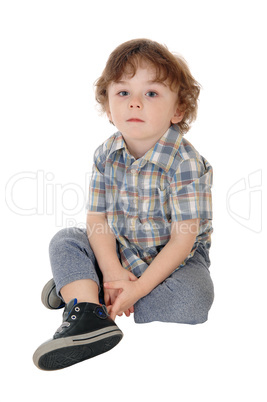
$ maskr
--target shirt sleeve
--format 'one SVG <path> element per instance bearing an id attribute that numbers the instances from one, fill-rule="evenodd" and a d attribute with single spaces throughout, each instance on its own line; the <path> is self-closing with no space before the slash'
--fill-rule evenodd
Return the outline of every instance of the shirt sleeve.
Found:
<path id="1" fill-rule="evenodd" d="M 181 162 L 170 184 L 170 195 L 171 217 L 172 221 L 177 221 L 200 218 L 201 219 L 212 219 L 212 201 L 211 190 L 213 173 L 211 165 L 202 157 L 199 159 L 188 159 Z"/>
<path id="2" fill-rule="evenodd" d="M 92 172 L 89 189 L 89 195 L 87 205 L 87 210 L 93 212 L 99 212 L 103 213 L 106 212 L 105 190 L 104 169 L 103 165 L 101 162 L 101 155 L 99 155 L 99 150 L 97 150 L 95 154 L 93 167 Z"/>

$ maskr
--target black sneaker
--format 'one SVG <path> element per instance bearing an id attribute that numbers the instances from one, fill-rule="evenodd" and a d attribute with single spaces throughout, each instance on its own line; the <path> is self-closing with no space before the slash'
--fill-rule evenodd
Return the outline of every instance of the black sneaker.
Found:
<path id="1" fill-rule="evenodd" d="M 91 303 L 77 303 L 75 299 L 67 304 L 63 314 L 63 323 L 56 332 L 53 338 L 42 344 L 35 352 L 33 356 L 34 363 L 40 370 L 56 370 L 64 368 L 83 361 L 108 351 L 118 344 L 124 335 L 115 323 L 108 315 L 106 307 Z"/>
<path id="2" fill-rule="evenodd" d="M 52 279 L 47 282 L 42 291 L 41 296 L 41 300 L 43 304 L 46 308 L 54 310 L 55 309 L 60 309 L 64 307 L 65 307 L 65 302 L 57 295 L 55 281 L 54 283 L 54 279 Z M 101 287 L 99 295 L 99 303 L 101 304 L 105 304 L 104 299 L 104 294 L 102 286 Z"/>
<path id="3" fill-rule="evenodd" d="M 42 291 L 41 298 L 41 300 L 44 306 L 49 309 L 60 309 L 64 307 L 65 307 L 65 302 L 57 295 L 55 283 L 53 279 L 52 279 L 47 282 Z"/>

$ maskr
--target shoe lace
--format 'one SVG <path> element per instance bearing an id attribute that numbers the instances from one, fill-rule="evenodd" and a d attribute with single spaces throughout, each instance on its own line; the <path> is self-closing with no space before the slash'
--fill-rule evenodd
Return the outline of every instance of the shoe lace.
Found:
<path id="1" fill-rule="evenodd" d="M 70 323 L 68 322 L 63 322 L 59 328 L 57 329 L 56 333 L 61 333 L 64 329 L 65 328 L 69 327 L 70 325 Z"/>

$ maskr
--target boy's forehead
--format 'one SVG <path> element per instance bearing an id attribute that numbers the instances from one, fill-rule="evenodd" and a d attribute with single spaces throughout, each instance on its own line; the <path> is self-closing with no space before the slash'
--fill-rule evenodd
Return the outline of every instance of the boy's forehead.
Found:
<path id="1" fill-rule="evenodd" d="M 129 66 L 126 66 L 125 70 L 123 71 L 121 75 L 116 81 L 116 83 L 122 83 L 128 81 L 133 78 L 136 74 L 141 73 L 142 73 L 143 78 L 149 83 L 158 82 L 157 76 L 157 72 L 156 68 L 152 65 L 146 64 L 147 65 L 144 64 L 136 66 L 135 71 Z"/>
<path id="2" fill-rule="evenodd" d="M 110 81 L 109 86 L 116 83 L 124 84 L 133 78 L 134 78 L 137 73 L 143 83 L 150 84 L 157 84 L 165 86 L 163 87 L 168 87 L 172 90 L 177 90 L 177 85 L 173 86 L 173 80 L 169 74 L 168 70 L 165 65 L 160 65 L 155 62 L 142 58 L 136 57 L 138 58 L 131 58 L 114 74 L 113 78 L 114 79 Z M 141 72 L 141 74 L 138 73 Z"/>

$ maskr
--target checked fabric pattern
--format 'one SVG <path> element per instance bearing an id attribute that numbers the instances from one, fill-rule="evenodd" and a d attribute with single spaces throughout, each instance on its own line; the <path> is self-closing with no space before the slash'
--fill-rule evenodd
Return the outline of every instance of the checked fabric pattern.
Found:
<path id="1" fill-rule="evenodd" d="M 212 175 L 212 167 L 179 132 L 178 126 L 173 125 L 160 139 L 142 158 L 136 159 L 130 155 L 121 133 L 117 132 L 102 144 L 95 152 L 93 169 L 90 186 L 87 207 L 88 211 L 106 214 L 109 225 L 117 239 L 122 265 L 139 277 L 168 241 L 170 237 L 171 223 L 191 219 L 200 218 L 200 229 L 192 251 L 182 265 L 192 256 L 199 242 L 210 248 L 212 228 L 212 201 L 211 197 Z"/>

